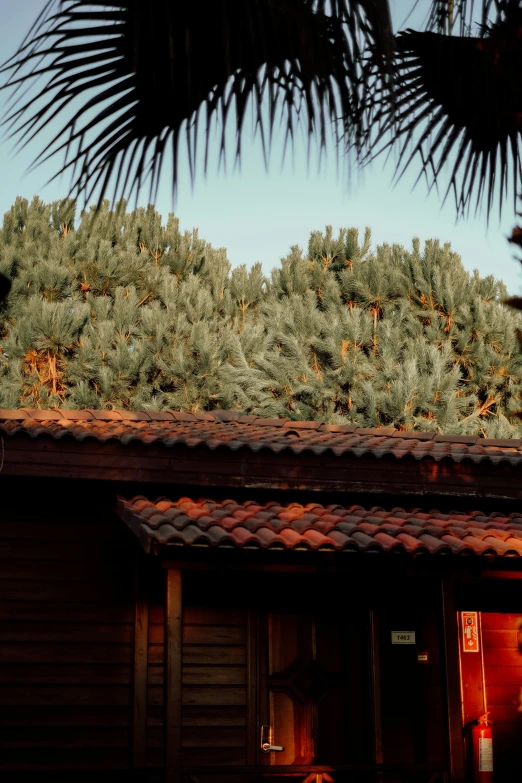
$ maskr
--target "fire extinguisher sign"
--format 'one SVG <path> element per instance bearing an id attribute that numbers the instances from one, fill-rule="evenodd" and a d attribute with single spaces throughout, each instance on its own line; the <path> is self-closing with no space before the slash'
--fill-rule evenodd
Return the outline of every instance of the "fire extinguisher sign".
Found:
<path id="1" fill-rule="evenodd" d="M 478 619 L 478 612 L 461 612 L 462 628 L 462 643 L 464 652 L 479 652 Z"/>

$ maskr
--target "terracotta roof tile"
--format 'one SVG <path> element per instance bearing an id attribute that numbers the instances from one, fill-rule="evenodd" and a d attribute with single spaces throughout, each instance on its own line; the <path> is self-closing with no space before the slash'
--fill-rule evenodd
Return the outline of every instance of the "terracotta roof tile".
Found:
<path id="1" fill-rule="evenodd" d="M 169 422 L 174 421 L 174 417 L 171 411 L 149 411 L 148 413 L 152 421 L 167 421 Z"/>
<path id="2" fill-rule="evenodd" d="M 349 433 L 353 432 L 358 428 L 354 425 L 333 425 L 322 423 L 320 429 L 321 431 L 333 433 L 344 433 L 348 432 Z"/>
<path id="3" fill-rule="evenodd" d="M 396 430 L 391 437 L 404 439 L 406 440 L 410 439 L 423 440 L 432 440 L 434 436 L 434 432 L 426 432 L 406 431 Z"/>
<path id="4" fill-rule="evenodd" d="M 171 411 L 105 411 L 93 409 L 74 411 L 64 409 L 42 410 L 23 409 L 13 410 L 0 409 L 0 432 L 11 437 L 23 436 L 61 438 L 67 436 L 80 441 L 90 437 L 103 442 L 115 439 L 126 445 L 136 440 L 146 444 L 161 443 L 168 447 L 181 443 L 193 448 L 204 446 L 211 450 L 222 448 L 233 450 L 247 448 L 255 452 L 267 448 L 276 453 L 285 450 L 298 454 L 312 452 L 319 455 L 327 451 L 337 455 L 350 454 L 357 456 L 372 454 L 377 458 L 390 454 L 396 459 L 406 458 L 461 461 L 466 458 L 476 463 L 486 460 L 495 464 L 503 460 L 515 465 L 522 463 L 522 439 L 506 440 L 485 439 L 474 436 L 455 436 L 421 432 L 404 432 L 391 428 L 362 428 L 351 425 L 329 425 L 318 421 L 306 422 L 283 419 L 265 419 L 235 411 L 219 411 L 195 413 Z"/>
<path id="5" fill-rule="evenodd" d="M 379 548 L 379 544 L 370 536 L 358 529 L 352 530 L 352 532 L 350 537 L 357 547 L 359 549 L 362 551 L 368 550 L 371 548 Z"/>
<path id="6" fill-rule="evenodd" d="M 33 419 L 36 421 L 61 420 L 62 416 L 58 410 L 49 410 L 27 409 L 23 409 L 28 418 Z"/>
<path id="7" fill-rule="evenodd" d="M 490 535 L 483 538 L 483 543 L 490 545 L 495 552 L 500 555 L 507 555 L 511 554 L 518 555 L 522 554 L 517 547 L 513 546 L 514 539 L 509 539 L 504 541 L 494 536 Z"/>
<path id="8" fill-rule="evenodd" d="M 518 439 L 491 439 L 485 438 L 478 441 L 483 447 L 489 446 L 503 448 L 519 448 L 522 443 L 522 440 Z"/>
<path id="9" fill-rule="evenodd" d="M 441 540 L 437 537 L 435 537 L 424 531 L 422 533 L 419 537 L 419 541 L 426 547 L 431 554 L 439 553 L 441 550 L 448 549 L 447 542 Z"/>
<path id="10" fill-rule="evenodd" d="M 451 435 L 446 435 L 438 434 L 433 437 L 434 442 L 442 442 L 458 444 L 474 444 L 478 441 L 478 436 Z"/>
<path id="11" fill-rule="evenodd" d="M 209 413 L 205 412 L 196 412 L 194 413 L 195 417 L 199 420 L 206 421 L 215 421 L 215 419 L 213 415 Z M 254 418 L 256 417 L 252 417 L 252 419 Z"/>
<path id="12" fill-rule="evenodd" d="M 123 418 L 121 413 L 116 411 L 89 409 L 88 408 L 88 412 L 92 415 L 93 419 L 101 421 L 121 421 Z"/>
<path id="13" fill-rule="evenodd" d="M 383 551 L 388 552 L 396 548 L 401 546 L 400 541 L 398 541 L 393 537 L 382 531 L 378 531 L 374 537 L 374 540 L 382 547 Z"/>
<path id="14" fill-rule="evenodd" d="M 396 538 L 397 542 L 403 545 L 407 552 L 413 552 L 420 547 L 424 547 L 422 540 L 413 535 L 404 532 L 403 528 L 401 531 L 397 533 Z"/>
<path id="15" fill-rule="evenodd" d="M 184 497 L 173 501 L 163 498 L 154 502 L 140 496 L 130 500 L 118 498 L 117 511 L 148 552 L 156 545 L 191 547 L 325 551 L 351 551 L 455 556 L 522 557 L 522 530 L 511 530 L 503 524 L 504 517 L 498 514 L 466 513 L 453 512 L 444 516 L 438 512 L 420 512 L 417 508 L 410 511 L 395 508 L 391 511 L 378 511 L 358 508 L 326 507 L 313 503 L 305 505 L 293 504 L 238 502 L 231 500 L 215 501 L 206 499 L 194 500 Z M 379 520 L 380 524 L 375 524 L 368 519 Z M 485 521 L 477 524 L 477 518 Z"/>
<path id="16" fill-rule="evenodd" d="M 16 420 L 18 421 L 26 418 L 30 418 L 24 410 L 20 409 L 15 410 L 9 409 L 0 409 L 0 421 Z"/>
<path id="17" fill-rule="evenodd" d="M 121 411 L 122 418 L 126 421 L 151 421 L 150 415 L 145 411 Z"/>
<path id="18" fill-rule="evenodd" d="M 402 529 L 402 527 L 398 525 L 394 525 L 387 523 L 382 525 L 380 531 L 381 532 L 391 537 L 395 537 Z"/>
<path id="19" fill-rule="evenodd" d="M 473 535 L 469 530 L 462 540 L 466 544 L 470 547 L 475 554 L 483 555 L 489 553 L 493 556 L 497 554 L 491 547 L 491 546 Z"/>
<path id="20" fill-rule="evenodd" d="M 453 553 L 458 554 L 472 553 L 473 549 L 472 542 L 468 540 L 470 536 L 466 537 L 466 539 L 461 539 L 451 534 L 446 534 L 440 537 L 440 541 L 446 544 L 451 549 Z"/>

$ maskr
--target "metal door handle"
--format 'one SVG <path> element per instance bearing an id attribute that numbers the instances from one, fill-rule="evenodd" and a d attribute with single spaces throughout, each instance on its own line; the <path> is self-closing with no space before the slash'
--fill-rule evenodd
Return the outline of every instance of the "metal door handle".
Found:
<path id="1" fill-rule="evenodd" d="M 272 744 L 272 729 L 270 725 L 261 725 L 261 751 L 268 754 L 273 751 L 279 752 L 284 751 L 284 747 L 282 746 Z"/>

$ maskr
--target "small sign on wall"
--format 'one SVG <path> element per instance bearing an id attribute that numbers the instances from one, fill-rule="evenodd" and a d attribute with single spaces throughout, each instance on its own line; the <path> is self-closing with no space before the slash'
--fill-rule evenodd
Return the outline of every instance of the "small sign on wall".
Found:
<path id="1" fill-rule="evenodd" d="M 415 644 L 415 632 L 413 631 L 406 632 L 402 631 L 391 631 L 391 638 L 392 644 Z"/>
<path id="2" fill-rule="evenodd" d="M 493 772 L 494 769 L 493 764 L 493 738 L 485 738 L 479 737 L 479 771 Z"/>
<path id="3" fill-rule="evenodd" d="M 478 612 L 461 612 L 462 630 L 463 637 L 462 642 L 463 648 L 463 652 L 479 652 L 478 619 Z"/>

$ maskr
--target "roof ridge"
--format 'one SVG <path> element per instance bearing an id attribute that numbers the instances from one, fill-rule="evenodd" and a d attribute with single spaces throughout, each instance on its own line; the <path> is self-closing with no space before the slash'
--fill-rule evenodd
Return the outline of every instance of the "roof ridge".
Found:
<path id="1" fill-rule="evenodd" d="M 215 423 L 235 423 L 247 425 L 287 428 L 295 431 L 298 436 L 300 430 L 315 430 L 320 432 L 343 433 L 358 435 L 414 440 L 459 444 L 470 446 L 483 446 L 518 449 L 522 444 L 522 438 L 504 439 L 484 438 L 483 436 L 446 434 L 434 432 L 403 430 L 391 427 L 361 427 L 349 424 L 330 424 L 321 420 L 295 420 L 284 418 L 266 418 L 238 411 L 218 409 L 209 412 L 197 411 L 187 412 L 171 410 L 161 411 L 140 410 L 136 411 L 124 410 L 83 409 L 75 410 L 62 408 L 44 409 L 20 408 L 16 409 L 0 409 L 0 421 L 21 421 L 30 420 L 41 422 L 65 419 L 71 421 L 84 421 L 161 422 L 188 422 L 207 421 Z"/>

